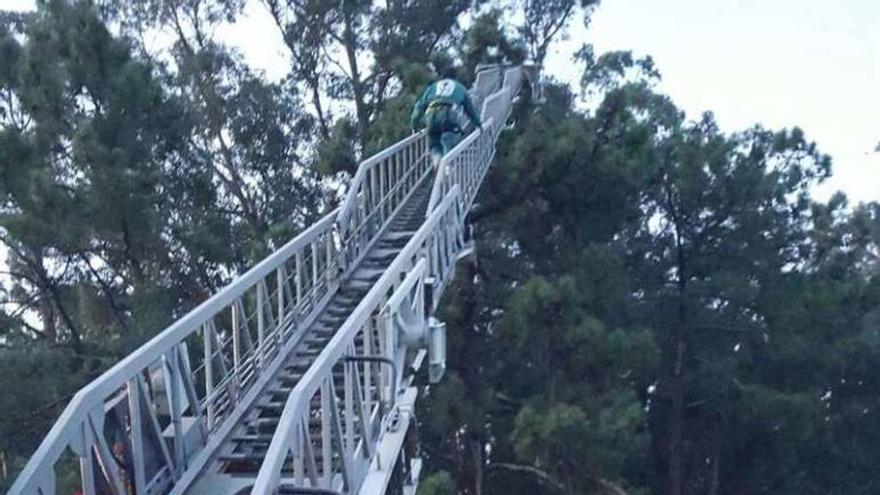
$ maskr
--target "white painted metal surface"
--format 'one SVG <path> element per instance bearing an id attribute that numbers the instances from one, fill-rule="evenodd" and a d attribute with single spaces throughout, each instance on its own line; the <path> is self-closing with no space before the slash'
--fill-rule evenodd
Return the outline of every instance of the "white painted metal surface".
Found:
<path id="1" fill-rule="evenodd" d="M 418 391 L 406 370 L 419 365 L 428 351 L 434 380 L 443 374 L 442 348 L 445 344 L 440 324 L 428 327 L 441 295 L 452 277 L 456 261 L 468 250 L 465 220 L 495 154 L 496 141 L 510 115 L 524 76 L 532 82 L 533 95 L 538 93 L 537 68 L 489 66 L 480 70 L 470 93 L 482 110 L 485 131 L 471 133 L 432 170 L 424 132 L 408 137 L 361 163 L 342 205 L 95 380 L 73 398 L 12 487 L 10 494 L 72 495 L 55 490 L 79 463 L 79 489 L 86 495 L 217 493 L 219 485 L 228 495 L 294 493 L 299 490 L 366 494 L 384 493 L 392 478 L 404 480 L 403 492 L 415 493 L 421 461 L 405 448 L 407 435 L 414 426 L 414 408 Z M 286 376 L 291 388 L 276 388 Z M 270 434 L 255 428 L 269 423 Z"/>

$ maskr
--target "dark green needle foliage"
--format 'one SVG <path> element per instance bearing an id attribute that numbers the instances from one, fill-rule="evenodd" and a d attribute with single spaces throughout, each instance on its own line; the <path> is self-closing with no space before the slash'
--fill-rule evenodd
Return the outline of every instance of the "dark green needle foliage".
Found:
<path id="1" fill-rule="evenodd" d="M 831 172 L 831 161 L 799 128 L 722 131 L 711 114 L 687 116 L 658 88 L 660 69 L 651 58 L 626 51 L 598 53 L 583 39 L 573 63 L 582 69 L 580 84 L 566 85 L 546 72 L 543 102 L 524 91 L 501 138 L 494 165 L 470 215 L 477 238 L 476 257 L 461 264 L 440 308 L 448 330 L 448 370 L 442 382 L 423 389 L 417 414 L 423 458 L 422 494 L 595 494 L 599 495 L 872 494 L 880 492 L 880 381 L 880 205 L 849 203 L 841 193 L 822 203 L 810 194 Z M 76 390 L 339 203 L 339 188 L 356 170 L 359 160 L 407 136 L 410 107 L 437 67 L 458 63 L 462 80 L 470 82 L 479 63 L 544 61 L 574 23 L 590 23 L 598 1 L 270 0 L 42 0 L 33 14 L 0 13 L 0 377 L 0 487 L 6 488 Z M 275 79 L 250 66 L 235 40 L 219 34 L 252 8 L 264 13 L 282 44 Z"/>

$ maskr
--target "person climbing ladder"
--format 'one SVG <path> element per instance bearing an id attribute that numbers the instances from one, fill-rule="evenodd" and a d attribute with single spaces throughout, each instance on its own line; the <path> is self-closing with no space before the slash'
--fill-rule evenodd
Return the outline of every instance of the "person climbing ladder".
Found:
<path id="1" fill-rule="evenodd" d="M 456 107 L 460 107 L 474 126 L 482 131 L 482 123 L 469 94 L 463 84 L 456 80 L 456 69 L 450 65 L 443 73 L 441 79 L 429 85 L 415 103 L 411 118 L 411 127 L 415 133 L 426 126 L 432 160 L 435 167 L 439 164 L 440 159 L 454 147 L 461 139 L 463 132 L 458 123 Z"/>

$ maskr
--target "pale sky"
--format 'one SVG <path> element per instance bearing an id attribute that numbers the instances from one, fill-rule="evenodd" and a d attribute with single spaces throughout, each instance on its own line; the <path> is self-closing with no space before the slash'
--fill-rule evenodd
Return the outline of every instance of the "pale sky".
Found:
<path id="1" fill-rule="evenodd" d="M 664 0 L 603 0 L 594 16 L 589 31 L 577 30 L 548 65 L 555 72 L 573 68 L 563 64 L 572 47 L 585 41 L 594 44 L 597 52 L 632 49 L 639 55 L 651 54 L 663 76 L 662 88 L 693 119 L 705 110 L 712 110 L 724 130 L 738 131 L 756 123 L 772 128 L 799 126 L 834 160 L 833 177 L 815 193 L 824 200 L 835 190 L 843 190 L 854 201 L 880 200 L 880 153 L 873 151 L 880 141 L 880 0 Z"/>
<path id="2" fill-rule="evenodd" d="M 652 55 L 663 77 L 661 87 L 692 119 L 711 109 L 725 131 L 741 130 L 758 123 L 773 129 L 798 125 L 834 159 L 834 176 L 815 193 L 824 200 L 835 190 L 844 190 L 853 202 L 880 200 L 880 153 L 873 151 L 880 140 L 880 0 L 663 0 L 603 0 L 596 12 L 589 30 L 575 24 L 568 40 L 558 44 L 548 58 L 546 70 L 559 79 L 577 83 L 580 75 L 570 57 L 583 42 L 594 44 L 597 53 L 612 50 L 632 50 L 639 55 Z M 288 65 L 279 34 L 263 7 L 251 1 L 242 21 L 221 31 L 221 36 L 241 49 L 252 66 L 264 70 L 271 79 L 282 75 Z M 0 9 L 33 9 L 33 0 L 0 0 Z"/>

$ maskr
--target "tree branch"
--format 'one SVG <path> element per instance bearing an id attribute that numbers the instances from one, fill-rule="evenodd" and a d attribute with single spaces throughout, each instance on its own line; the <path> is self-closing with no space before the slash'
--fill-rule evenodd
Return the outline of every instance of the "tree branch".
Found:
<path id="1" fill-rule="evenodd" d="M 495 462 L 497 463 L 490 463 L 487 467 L 487 473 L 496 470 L 504 470 L 533 477 L 540 482 L 561 493 L 570 493 L 563 484 L 545 471 L 534 466 L 521 464 Z M 628 493 L 617 483 L 601 478 L 595 477 L 590 477 L 590 481 L 602 489 L 603 492 L 609 495 L 628 495 Z"/>
<path id="2" fill-rule="evenodd" d="M 487 473 L 496 470 L 504 470 L 520 474 L 524 474 L 535 478 L 540 482 L 550 487 L 556 491 L 562 493 L 567 493 L 565 486 L 546 472 L 536 467 L 530 465 L 507 463 L 494 462 L 487 465 Z"/>

